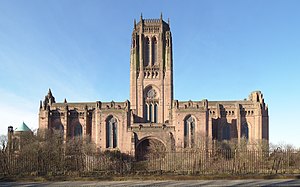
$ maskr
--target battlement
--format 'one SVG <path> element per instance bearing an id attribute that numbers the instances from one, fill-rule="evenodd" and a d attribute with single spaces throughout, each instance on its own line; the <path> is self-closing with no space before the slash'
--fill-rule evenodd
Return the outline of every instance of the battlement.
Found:
<path id="1" fill-rule="evenodd" d="M 96 104 L 96 102 L 84 102 L 80 103 L 53 103 L 50 108 L 50 110 L 62 109 L 71 110 L 91 110 L 95 108 Z"/>
<path id="2" fill-rule="evenodd" d="M 135 30 L 139 30 L 142 27 L 143 32 L 152 32 L 156 33 L 157 32 L 168 31 L 170 30 L 169 23 L 169 19 L 168 22 L 166 22 L 163 20 L 162 13 L 159 19 L 143 19 L 142 15 L 141 14 L 140 20 L 136 25 L 136 21 L 134 19 L 134 28 Z"/>
<path id="3" fill-rule="evenodd" d="M 177 109 L 202 109 L 202 110 L 207 108 L 207 100 L 197 101 L 182 101 L 174 100 L 173 103 L 173 107 Z"/>
<path id="4" fill-rule="evenodd" d="M 159 19 L 143 19 L 144 23 L 159 23 L 162 21 Z"/>
<path id="5" fill-rule="evenodd" d="M 60 110 L 64 109 L 69 110 L 92 110 L 96 108 L 97 108 L 101 110 L 123 110 L 129 110 L 130 108 L 130 103 L 129 101 L 121 102 L 115 102 L 113 101 L 109 102 L 104 102 L 98 101 L 96 102 L 92 102 L 74 103 L 54 103 L 50 106 L 50 110 Z"/>
<path id="6" fill-rule="evenodd" d="M 97 103 L 97 108 L 99 108 L 101 110 L 125 110 L 129 111 L 130 109 L 130 103 L 128 100 L 124 102 L 113 102 L 115 101 L 107 102 L 103 102 L 103 103 L 99 101 Z"/>

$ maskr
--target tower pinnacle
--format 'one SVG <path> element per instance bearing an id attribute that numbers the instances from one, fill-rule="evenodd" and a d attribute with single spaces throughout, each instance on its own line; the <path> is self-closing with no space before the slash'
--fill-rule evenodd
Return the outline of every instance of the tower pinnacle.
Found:
<path id="1" fill-rule="evenodd" d="M 134 19 L 134 29 L 136 29 L 136 19 Z"/>
<path id="2" fill-rule="evenodd" d="M 52 93 L 50 87 L 48 91 L 48 96 L 52 96 Z"/>

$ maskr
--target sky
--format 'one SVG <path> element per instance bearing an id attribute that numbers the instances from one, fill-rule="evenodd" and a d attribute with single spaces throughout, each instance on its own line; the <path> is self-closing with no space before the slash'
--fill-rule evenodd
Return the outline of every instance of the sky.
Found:
<path id="1" fill-rule="evenodd" d="M 80 0 L 0 0 L 0 134 L 6 134 L 8 125 L 16 127 L 24 121 L 31 129 L 38 129 L 39 100 L 43 100 L 50 87 L 57 102 L 62 102 L 66 98 L 68 102 L 107 101 L 124 101 L 129 99 L 129 61 L 131 37 L 134 19 L 139 19 L 142 12 L 144 18 L 159 18 L 162 11 L 164 20 L 169 18 L 173 41 L 174 87 L 174 98 L 180 100 L 243 100 L 254 90 L 261 90 L 269 107 L 270 142 L 274 144 L 291 144 L 300 148 L 300 122 L 296 119 L 299 114 L 297 109 L 300 104 L 300 23 L 300 1 L 270 0 L 232 0 L 224 1 L 218 0 L 160 1 L 145 1 L 140 0 L 126 1 L 105 0 L 101 1 L 93 0 L 86 1 Z"/>

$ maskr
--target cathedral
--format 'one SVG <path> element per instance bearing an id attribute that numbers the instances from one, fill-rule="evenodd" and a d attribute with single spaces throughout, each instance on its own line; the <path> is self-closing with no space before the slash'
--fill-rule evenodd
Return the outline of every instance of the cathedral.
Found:
<path id="1" fill-rule="evenodd" d="M 74 103 L 65 101 L 61 103 L 57 102 L 50 89 L 48 93 L 40 104 L 39 115 L 39 130 L 52 129 L 60 130 L 65 140 L 77 137 L 85 138 L 94 143 L 99 150 L 118 150 L 124 153 L 137 154 L 146 150 L 151 141 L 167 150 L 181 150 L 187 148 L 196 148 L 201 142 L 204 146 L 209 141 L 225 141 L 244 138 L 250 143 L 269 139 L 269 125 L 268 108 L 264 101 L 263 94 L 259 91 L 251 92 L 248 99 L 232 101 L 209 101 L 205 99 L 198 101 L 179 101 L 174 99 L 173 80 L 172 37 L 169 22 L 163 20 L 162 16 L 158 19 L 145 19 L 141 16 L 139 22 L 134 21 L 130 51 L 130 99 L 123 102 L 105 102 L 101 101 Z"/>

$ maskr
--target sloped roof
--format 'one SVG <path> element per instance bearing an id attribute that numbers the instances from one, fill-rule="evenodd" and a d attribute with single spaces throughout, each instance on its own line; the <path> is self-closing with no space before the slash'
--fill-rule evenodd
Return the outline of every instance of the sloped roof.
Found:
<path id="1" fill-rule="evenodd" d="M 27 131 L 31 131 L 31 129 L 23 122 L 20 126 L 15 129 L 16 132 L 22 132 Z"/>

